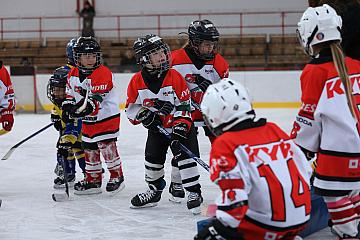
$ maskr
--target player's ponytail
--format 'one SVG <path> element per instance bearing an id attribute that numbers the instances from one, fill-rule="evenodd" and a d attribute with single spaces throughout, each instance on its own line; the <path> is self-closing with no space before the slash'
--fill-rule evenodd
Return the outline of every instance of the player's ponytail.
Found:
<path id="1" fill-rule="evenodd" d="M 334 64 L 340 78 L 344 87 L 347 100 L 348 106 L 353 117 L 359 121 L 360 121 L 359 116 L 359 115 L 356 110 L 354 101 L 352 93 L 352 85 L 350 80 L 345 62 L 345 57 L 341 47 L 339 41 L 331 41 L 330 46 L 331 50 Z"/>

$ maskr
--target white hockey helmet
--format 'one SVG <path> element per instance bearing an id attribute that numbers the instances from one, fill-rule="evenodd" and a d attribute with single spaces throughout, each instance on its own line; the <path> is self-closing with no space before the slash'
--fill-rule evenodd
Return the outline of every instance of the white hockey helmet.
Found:
<path id="1" fill-rule="evenodd" d="M 201 103 L 201 110 L 206 124 L 216 136 L 221 135 L 225 131 L 236 125 L 238 123 L 247 119 L 251 119 L 255 118 L 255 113 L 253 110 L 247 90 L 239 83 L 228 78 L 225 78 L 217 83 L 210 85 L 205 93 Z"/>
<path id="2" fill-rule="evenodd" d="M 326 4 L 314 8 L 310 7 L 306 10 L 298 23 L 297 32 L 299 40 L 306 53 L 312 56 L 316 55 L 313 50 L 313 46 L 317 44 L 330 41 L 335 40 L 341 41 L 341 35 L 342 19 L 331 6 Z"/>

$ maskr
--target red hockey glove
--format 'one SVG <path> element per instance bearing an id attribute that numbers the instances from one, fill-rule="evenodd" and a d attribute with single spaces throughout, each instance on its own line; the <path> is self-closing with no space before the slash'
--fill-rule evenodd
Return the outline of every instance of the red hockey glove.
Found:
<path id="1" fill-rule="evenodd" d="M 2 110 L 0 114 L 0 120 L 2 124 L 2 128 L 7 131 L 11 131 L 11 130 L 13 126 L 14 120 L 12 111 L 6 110 Z"/>

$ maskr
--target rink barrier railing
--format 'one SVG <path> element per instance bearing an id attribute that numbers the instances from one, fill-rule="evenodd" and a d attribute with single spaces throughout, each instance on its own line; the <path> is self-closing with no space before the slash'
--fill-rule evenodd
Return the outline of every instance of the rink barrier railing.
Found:
<path id="1" fill-rule="evenodd" d="M 94 20 L 94 30 L 97 37 L 108 37 L 115 38 L 134 37 L 142 35 L 145 33 L 155 33 L 161 36 L 174 36 L 181 32 L 186 31 L 190 22 L 197 19 L 208 19 L 213 20 L 222 35 L 264 34 L 283 34 L 294 33 L 297 26 L 298 19 L 301 17 L 302 11 L 254 11 L 252 12 L 227 12 L 169 13 L 137 14 L 107 15 L 97 15 Z M 46 38 L 67 37 L 72 37 L 81 35 L 82 23 L 82 19 L 78 16 L 36 16 L 32 17 L 0 17 L 0 40 L 34 38 L 46 43 Z"/>

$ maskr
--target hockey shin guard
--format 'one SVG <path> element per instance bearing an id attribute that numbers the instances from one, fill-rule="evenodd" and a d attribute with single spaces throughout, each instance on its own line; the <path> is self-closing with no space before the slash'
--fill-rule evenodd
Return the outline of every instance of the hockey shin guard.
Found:
<path id="1" fill-rule="evenodd" d="M 358 232 L 358 215 L 356 209 L 351 200 L 349 196 L 334 197 L 330 197 L 324 196 L 324 200 L 327 205 L 328 210 L 330 214 L 332 223 L 333 223 L 332 229 L 342 238 L 345 234 L 349 236 L 356 236 Z"/>
<path id="2" fill-rule="evenodd" d="M 115 140 L 110 142 L 99 142 L 98 145 L 99 148 L 101 153 L 104 158 L 105 162 L 110 173 L 110 179 L 117 178 L 118 178 L 123 175 L 120 157 L 118 153 L 118 152 Z"/>
<path id="3" fill-rule="evenodd" d="M 102 169 L 100 157 L 100 150 L 84 150 L 85 154 L 85 158 L 86 166 L 85 171 L 86 169 L 86 180 L 89 182 L 101 182 L 102 180 Z"/>

